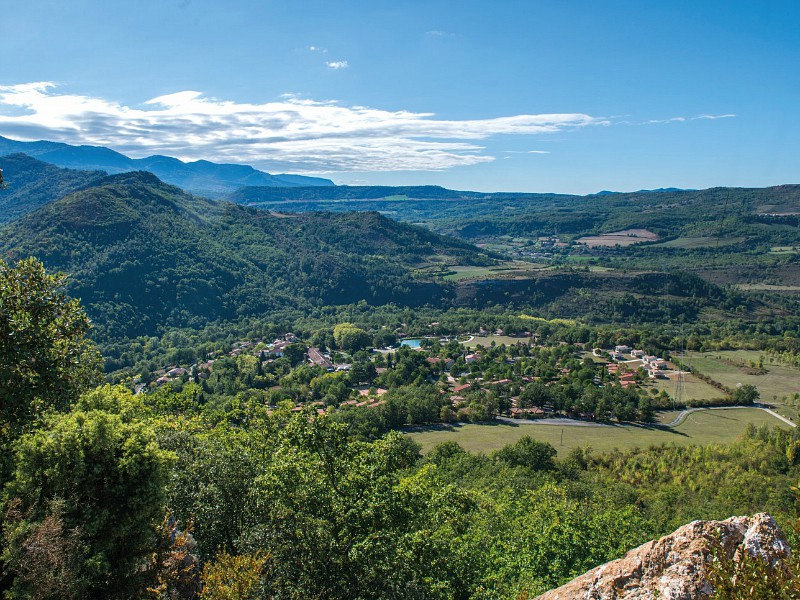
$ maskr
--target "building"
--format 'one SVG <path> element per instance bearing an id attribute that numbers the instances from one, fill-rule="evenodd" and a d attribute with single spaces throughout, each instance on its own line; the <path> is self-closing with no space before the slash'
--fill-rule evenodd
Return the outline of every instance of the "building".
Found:
<path id="1" fill-rule="evenodd" d="M 318 348 L 309 348 L 308 353 L 308 357 L 311 363 L 317 366 L 323 367 L 327 370 L 332 371 L 334 368 L 333 364 L 324 356 Z"/>

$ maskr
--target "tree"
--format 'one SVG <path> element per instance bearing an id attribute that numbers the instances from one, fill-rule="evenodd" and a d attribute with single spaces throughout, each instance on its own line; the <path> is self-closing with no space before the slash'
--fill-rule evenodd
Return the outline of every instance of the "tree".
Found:
<path id="1" fill-rule="evenodd" d="M 540 442 L 535 440 L 529 436 L 525 436 L 513 444 L 511 444 L 494 453 L 496 458 L 513 466 L 520 466 L 529 468 L 536 471 L 547 470 L 555 470 L 555 465 L 554 458 L 557 452 L 555 448 L 546 442 Z"/>
<path id="2" fill-rule="evenodd" d="M 173 454 L 158 448 L 153 431 L 142 423 L 127 422 L 123 416 L 93 409 L 54 417 L 49 425 L 19 438 L 15 475 L 6 487 L 4 500 L 16 510 L 7 519 L 4 527 L 5 547 L 2 558 L 8 571 L 16 576 L 12 586 L 13 597 L 29 597 L 31 581 L 21 576 L 35 567 L 37 545 L 30 542 L 46 527 L 59 539 L 51 541 L 68 554 L 63 561 L 72 581 L 71 592 L 75 597 L 110 598 L 135 598 L 145 587 L 144 577 L 157 543 L 157 530 L 164 513 L 165 489 Z"/>
<path id="3" fill-rule="evenodd" d="M 750 405 L 757 401 L 760 397 L 760 394 L 757 388 L 751 384 L 745 384 L 737 387 L 734 391 L 732 397 L 735 403 L 745 405 Z"/>
<path id="4" fill-rule="evenodd" d="M 0 464 L 0 484 L 6 479 L 11 469 L 11 452 L 7 450 L 9 443 L 30 428 L 37 417 L 46 409 L 66 410 L 76 401 L 82 392 L 98 384 L 101 376 L 102 361 L 95 347 L 86 337 L 91 323 L 77 300 L 67 297 L 62 291 L 66 278 L 63 274 L 48 274 L 39 260 L 30 258 L 18 262 L 14 268 L 0 259 L 0 448 L 3 458 Z"/>
<path id="5" fill-rule="evenodd" d="M 357 327 L 351 323 L 342 323 L 335 326 L 333 333 L 335 342 L 338 348 L 350 352 L 354 352 L 368 346 L 373 340 L 366 331 Z"/>
<path id="6" fill-rule="evenodd" d="M 243 555 L 231 555 L 225 552 L 221 552 L 212 563 L 206 563 L 203 572 L 204 588 L 200 597 L 204 600 L 244 600 L 255 598 L 267 565 L 269 555 L 262 552 Z"/>
<path id="7" fill-rule="evenodd" d="M 66 280 L 65 274 L 46 274 L 43 264 L 35 258 L 19 261 L 14 268 L 0 260 L 0 405 L 3 419 L 12 425 L 22 425 L 45 408 L 67 409 L 86 390 L 94 386 L 100 379 L 101 360 L 94 346 L 86 337 L 91 323 L 77 300 L 69 298 L 61 291 Z"/>

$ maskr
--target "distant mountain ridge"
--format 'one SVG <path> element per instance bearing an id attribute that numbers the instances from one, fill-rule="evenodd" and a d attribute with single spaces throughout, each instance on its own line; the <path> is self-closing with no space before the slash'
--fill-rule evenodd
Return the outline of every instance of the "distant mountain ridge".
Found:
<path id="1" fill-rule="evenodd" d="M 133 159 L 106 147 L 92 146 L 75 146 L 63 143 L 48 141 L 22 142 L 0 136 L 0 156 L 16 153 L 23 153 L 47 163 L 66 168 L 94 171 L 104 171 L 109 174 L 138 171 L 149 171 L 164 181 L 196 194 L 214 198 L 219 198 L 243 186 L 287 187 L 306 186 L 335 186 L 329 179 L 287 174 L 272 175 L 247 165 L 219 164 L 203 160 L 187 163 L 168 156 L 156 155 L 140 159 Z"/>

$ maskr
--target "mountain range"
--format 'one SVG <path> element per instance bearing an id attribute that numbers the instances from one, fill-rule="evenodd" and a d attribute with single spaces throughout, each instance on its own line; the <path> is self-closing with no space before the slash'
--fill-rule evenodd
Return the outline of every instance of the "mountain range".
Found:
<path id="1" fill-rule="evenodd" d="M 157 155 L 139 159 L 133 159 L 106 147 L 82 145 L 76 146 L 63 143 L 48 141 L 22 142 L 0 136 L 0 156 L 16 153 L 23 153 L 47 163 L 66 168 L 95 171 L 104 171 L 109 174 L 137 171 L 149 171 L 164 181 L 196 194 L 212 198 L 219 198 L 244 186 L 288 187 L 305 186 L 334 186 L 333 182 L 328 179 L 287 174 L 272 175 L 247 165 L 219 164 L 204 160 L 187 163 L 172 157 Z"/>
<path id="2" fill-rule="evenodd" d="M 407 306 L 444 303 L 453 293 L 453 285 L 421 274 L 424 268 L 437 265 L 483 265 L 495 263 L 494 257 L 465 242 L 437 235 L 424 228 L 394 221 L 374 212 L 280 214 L 194 196 L 143 171 L 101 177 L 95 172 L 63 171 L 27 157 L 16 157 L 15 169 L 9 171 L 9 185 L 37 189 L 48 188 L 47 178 L 67 195 L 46 202 L 42 193 L 39 207 L 0 228 L 0 257 L 8 261 L 36 255 L 50 269 L 70 273 L 70 293 L 81 298 L 95 324 L 95 336 L 106 339 L 157 333 L 164 326 L 198 326 L 214 321 L 312 311 L 316 307 L 365 301 L 370 304 L 396 303 Z M 46 177 L 45 182 L 34 183 L 37 176 Z M 24 164 L 31 170 L 23 178 Z"/>

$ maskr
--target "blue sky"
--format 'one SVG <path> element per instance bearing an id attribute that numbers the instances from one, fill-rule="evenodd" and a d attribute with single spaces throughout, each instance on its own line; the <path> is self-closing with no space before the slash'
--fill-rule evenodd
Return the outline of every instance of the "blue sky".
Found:
<path id="1" fill-rule="evenodd" d="M 695 2 L 446 1 L 272 1 L 140 0 L 136 2 L 29 0 L 4 4 L 0 24 L 0 134 L 17 139 L 45 139 L 110 146 L 135 158 L 157 153 L 183 158 L 247 163 L 271 172 L 322 173 L 339 183 L 436 184 L 461 189 L 588 193 L 603 189 L 624 190 L 663 187 L 760 186 L 800 182 L 800 66 L 800 2 Z"/>

